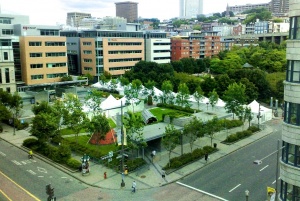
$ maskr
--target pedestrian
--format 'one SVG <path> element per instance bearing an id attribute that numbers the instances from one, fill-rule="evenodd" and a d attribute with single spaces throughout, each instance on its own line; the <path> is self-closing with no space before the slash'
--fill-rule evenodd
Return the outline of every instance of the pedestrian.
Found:
<path id="1" fill-rule="evenodd" d="M 135 193 L 136 191 L 136 183 L 137 182 L 133 181 L 132 186 L 132 193 Z"/>
<path id="2" fill-rule="evenodd" d="M 165 179 L 165 171 L 163 169 L 161 173 L 162 174 L 162 178 Z"/>
<path id="3" fill-rule="evenodd" d="M 208 157 L 208 153 L 205 153 L 205 160 L 207 163 Z"/>
<path id="4" fill-rule="evenodd" d="M 152 160 L 152 162 L 156 154 L 156 151 L 154 149 L 151 154 Z"/>

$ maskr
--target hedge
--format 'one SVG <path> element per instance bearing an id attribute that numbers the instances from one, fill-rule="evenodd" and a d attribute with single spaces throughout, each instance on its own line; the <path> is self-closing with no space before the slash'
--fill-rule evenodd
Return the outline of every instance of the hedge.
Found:
<path id="1" fill-rule="evenodd" d="M 244 138 L 251 136 L 253 133 L 259 131 L 260 129 L 256 128 L 258 127 L 252 126 L 250 127 L 246 130 L 237 132 L 234 134 L 228 136 L 224 141 L 226 143 L 232 143 Z"/>
<path id="2" fill-rule="evenodd" d="M 160 107 L 162 107 L 172 109 L 181 111 L 189 113 L 194 113 L 195 109 L 192 109 L 187 107 L 183 107 L 171 104 L 159 103 L 155 106 Z M 201 110 L 195 110 L 198 112 Z"/>
<path id="3" fill-rule="evenodd" d="M 164 170 L 177 169 L 184 165 L 188 164 L 203 157 L 206 153 L 209 154 L 217 150 L 218 149 L 210 146 L 204 146 L 202 149 L 200 148 L 195 149 L 192 153 L 186 153 L 180 156 L 176 157 L 170 159 L 170 166 L 169 168 L 169 163 L 164 167 L 163 168 Z"/>

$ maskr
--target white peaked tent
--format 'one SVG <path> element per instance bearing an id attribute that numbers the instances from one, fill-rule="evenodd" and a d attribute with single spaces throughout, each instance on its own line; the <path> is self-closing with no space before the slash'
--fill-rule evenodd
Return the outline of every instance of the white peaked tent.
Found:
<path id="1" fill-rule="evenodd" d="M 248 105 L 249 106 L 251 110 L 252 115 L 253 113 L 253 118 L 252 122 L 254 123 L 258 123 L 258 119 L 257 117 L 260 109 L 260 118 L 259 123 L 263 123 L 272 119 L 272 110 L 261 105 L 255 100 Z"/>
<path id="2" fill-rule="evenodd" d="M 116 108 L 120 107 L 120 102 L 117 100 L 111 95 L 109 95 L 108 98 L 103 101 L 100 106 L 102 110 L 106 110 L 114 108 Z"/>
<path id="3" fill-rule="evenodd" d="M 224 107 L 225 106 L 225 102 L 219 98 L 216 104 L 217 107 Z"/>

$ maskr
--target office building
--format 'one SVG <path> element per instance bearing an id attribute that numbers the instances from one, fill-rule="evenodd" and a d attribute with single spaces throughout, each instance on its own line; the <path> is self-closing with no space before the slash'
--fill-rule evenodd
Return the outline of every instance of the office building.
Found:
<path id="1" fill-rule="evenodd" d="M 196 18 L 198 15 L 203 14 L 203 0 L 180 0 L 180 4 L 179 6 L 180 12 L 179 14 L 180 18 L 184 18 L 188 19 L 192 18 Z"/>
<path id="2" fill-rule="evenodd" d="M 138 20 L 138 3 L 136 2 L 126 1 L 124 2 L 117 2 L 115 3 L 116 7 L 116 16 L 118 17 L 122 17 L 126 19 L 128 20 L 126 21 L 130 23 L 137 22 Z"/>
<path id="3" fill-rule="evenodd" d="M 90 13 L 73 12 L 69 12 L 68 14 L 67 12 L 67 19 L 66 24 L 73 27 L 79 27 L 81 20 L 85 18 L 90 18 L 92 17 Z"/>
<path id="4" fill-rule="evenodd" d="M 282 126 L 282 153 L 280 163 L 280 182 L 277 186 L 279 195 L 279 200 L 286 201 L 290 200 L 292 201 L 300 199 L 300 92 L 300 32 L 300 26 L 299 21 L 297 24 L 298 19 L 300 19 L 300 0 L 290 0 L 289 10 L 290 24 L 289 38 L 286 42 L 287 47 L 286 50 L 287 67 L 286 74 L 286 79 L 284 82 L 284 108 L 283 112 L 284 118 Z"/>

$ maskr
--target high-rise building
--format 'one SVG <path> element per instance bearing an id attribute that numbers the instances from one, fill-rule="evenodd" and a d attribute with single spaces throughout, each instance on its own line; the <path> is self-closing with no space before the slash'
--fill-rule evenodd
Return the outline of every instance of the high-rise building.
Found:
<path id="1" fill-rule="evenodd" d="M 197 16 L 198 15 L 203 14 L 203 0 L 180 0 L 180 18 L 196 18 Z"/>
<path id="2" fill-rule="evenodd" d="M 132 22 L 136 22 L 138 19 L 138 3 L 136 2 L 127 1 L 123 2 L 117 2 L 115 3 L 116 7 L 116 16 L 118 17 L 122 17 L 128 20 L 127 21 L 127 22 L 132 23 Z"/>
<path id="3" fill-rule="evenodd" d="M 286 79 L 284 82 L 284 121 L 282 125 L 282 156 L 280 162 L 280 179 L 281 179 L 279 192 L 279 200 L 286 201 L 291 200 L 299 200 L 300 196 L 300 92 L 300 33 L 300 26 L 299 22 L 300 16 L 300 0 L 290 0 L 289 10 L 290 24 L 289 38 L 287 41 L 286 56 L 287 62 Z"/>
<path id="4" fill-rule="evenodd" d="M 79 26 L 81 20 L 85 18 L 91 18 L 91 14 L 89 13 L 74 12 L 70 12 L 68 13 L 67 14 L 67 19 L 66 24 L 70 26 L 77 27 Z"/>
<path id="5" fill-rule="evenodd" d="M 286 16 L 289 10 L 289 0 L 272 0 L 270 3 L 270 9 L 273 15 L 278 16 Z"/>

